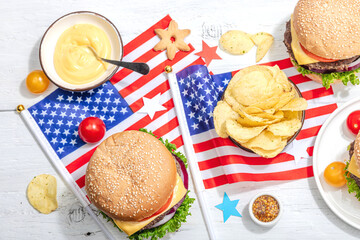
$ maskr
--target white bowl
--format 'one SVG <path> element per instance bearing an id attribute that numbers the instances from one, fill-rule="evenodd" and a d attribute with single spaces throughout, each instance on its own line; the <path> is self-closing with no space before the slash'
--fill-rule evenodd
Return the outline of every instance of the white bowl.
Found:
<path id="1" fill-rule="evenodd" d="M 254 196 L 250 202 L 249 205 L 249 213 L 252 220 L 257 224 L 264 227 L 273 227 L 279 220 L 280 219 L 283 212 L 283 206 L 280 200 L 276 195 L 266 192 L 264 193 L 260 193 Z M 273 220 L 270 222 L 263 222 L 257 219 L 254 215 L 252 210 L 252 206 L 254 202 L 258 197 L 263 196 L 263 195 L 267 195 L 272 197 L 278 202 L 279 206 L 279 213 L 277 217 Z"/>
<path id="2" fill-rule="evenodd" d="M 101 15 L 93 12 L 83 11 L 78 12 L 74 12 L 63 16 L 58 19 L 48 28 L 43 37 L 40 44 L 39 55 L 41 67 L 46 75 L 54 84 L 63 89 L 71 91 L 83 91 L 95 88 L 111 78 L 117 71 L 119 67 L 114 65 L 109 64 L 107 70 L 97 79 L 89 83 L 78 85 L 69 83 L 60 78 L 55 69 L 54 64 L 54 55 L 56 43 L 63 32 L 75 24 L 91 24 L 96 26 L 103 30 L 108 36 L 111 46 L 111 59 L 116 60 L 121 60 L 123 56 L 123 45 L 121 37 L 115 26 L 108 19 Z"/>

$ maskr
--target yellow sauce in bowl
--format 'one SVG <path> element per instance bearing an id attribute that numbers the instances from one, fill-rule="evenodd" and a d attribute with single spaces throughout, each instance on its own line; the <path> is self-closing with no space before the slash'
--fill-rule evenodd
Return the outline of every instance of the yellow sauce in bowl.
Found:
<path id="1" fill-rule="evenodd" d="M 90 24 L 77 24 L 64 31 L 58 40 L 55 48 L 54 57 L 54 66 L 57 73 L 63 80 L 69 83 L 79 85 L 85 84 L 93 81 L 99 78 L 107 69 L 107 64 L 96 58 L 93 53 L 87 46 L 91 46 L 97 53 L 99 57 L 106 58 L 111 58 L 111 45 L 107 35 L 102 29 Z"/>

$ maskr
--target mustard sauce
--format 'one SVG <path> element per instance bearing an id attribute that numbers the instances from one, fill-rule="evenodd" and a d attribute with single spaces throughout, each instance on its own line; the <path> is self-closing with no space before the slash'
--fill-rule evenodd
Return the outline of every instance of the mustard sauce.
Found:
<path id="1" fill-rule="evenodd" d="M 107 69 L 107 64 L 97 59 L 92 51 L 87 46 L 91 46 L 97 53 L 99 57 L 106 58 L 111 58 L 111 45 L 107 35 L 102 29 L 90 24 L 77 24 L 64 31 L 58 40 L 55 48 L 54 57 L 54 66 L 57 73 L 63 80 L 69 83 L 79 85 L 85 84 L 93 81 L 100 77 Z"/>

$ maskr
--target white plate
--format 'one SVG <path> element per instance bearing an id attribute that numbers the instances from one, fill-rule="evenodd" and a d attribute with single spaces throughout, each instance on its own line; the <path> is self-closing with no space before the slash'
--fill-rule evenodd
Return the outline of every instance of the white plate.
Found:
<path id="1" fill-rule="evenodd" d="M 325 181 L 322 173 L 329 164 L 335 161 L 340 161 L 349 160 L 349 155 L 347 149 L 348 145 L 355 139 L 355 135 L 350 132 L 347 128 L 346 123 L 347 116 L 352 112 L 356 110 L 360 110 L 360 98 L 356 98 L 344 104 L 333 112 L 324 124 L 320 130 L 315 143 L 313 158 L 313 170 L 317 186 L 324 200 L 332 211 L 340 218 L 347 223 L 355 228 L 360 229 L 360 202 L 355 198 L 354 194 L 349 194 L 346 186 L 339 188 L 335 188 L 328 185 Z"/>

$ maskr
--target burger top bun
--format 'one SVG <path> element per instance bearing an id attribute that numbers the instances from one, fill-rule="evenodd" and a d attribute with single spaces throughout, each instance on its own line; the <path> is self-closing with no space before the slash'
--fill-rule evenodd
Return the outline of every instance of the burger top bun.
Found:
<path id="1" fill-rule="evenodd" d="M 354 154 L 355 160 L 358 166 L 360 166 L 360 132 L 359 132 L 355 140 L 354 149 Z"/>
<path id="2" fill-rule="evenodd" d="M 299 40 L 302 46 L 312 53 L 321 57 L 331 59 L 346 59 L 360 54 L 360 0 L 299 0 L 295 8 L 293 16 L 293 24 Z"/>
<path id="3" fill-rule="evenodd" d="M 105 140 L 99 145 L 91 158 L 87 167 L 85 179 L 85 188 L 91 202 L 98 208 L 114 219 L 125 221 L 136 221 L 141 220 L 152 215 L 160 209 L 167 201 L 172 193 L 176 183 L 176 165 L 173 156 L 168 150 L 159 140 L 147 133 L 136 131 L 125 131 L 111 136 Z"/>

